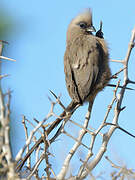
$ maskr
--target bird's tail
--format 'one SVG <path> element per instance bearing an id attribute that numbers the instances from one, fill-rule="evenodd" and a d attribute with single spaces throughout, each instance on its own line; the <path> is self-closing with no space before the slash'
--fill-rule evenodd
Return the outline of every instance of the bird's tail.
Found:
<path id="1" fill-rule="evenodd" d="M 52 131 L 53 129 L 57 127 L 62 120 L 63 120 L 66 115 L 67 112 L 69 112 L 69 118 L 73 113 L 81 104 L 80 104 L 76 102 L 71 101 L 71 102 L 65 110 L 60 114 L 60 118 L 58 118 L 50 125 L 46 131 L 46 134 L 49 135 Z M 16 171 L 18 171 L 22 168 L 24 164 L 31 154 L 40 144 L 44 142 L 43 139 L 43 137 L 40 137 L 39 139 L 33 146 L 25 156 L 22 160 L 21 163 L 20 161 L 16 167 Z"/>
<path id="2" fill-rule="evenodd" d="M 66 113 L 69 113 L 69 118 L 74 112 L 81 104 L 77 102 L 71 101 L 71 102 L 64 111 L 60 114 L 60 118 L 58 118 L 51 124 L 47 130 L 47 136 L 55 127 L 59 126 L 58 125 L 63 119 L 66 115 Z"/>

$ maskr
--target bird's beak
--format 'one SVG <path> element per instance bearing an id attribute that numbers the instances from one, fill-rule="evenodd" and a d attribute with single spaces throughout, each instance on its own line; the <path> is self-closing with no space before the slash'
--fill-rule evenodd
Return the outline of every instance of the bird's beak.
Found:
<path id="1" fill-rule="evenodd" d="M 91 26 L 86 29 L 86 30 L 88 33 L 95 32 L 96 32 L 96 30 L 94 26 Z"/>

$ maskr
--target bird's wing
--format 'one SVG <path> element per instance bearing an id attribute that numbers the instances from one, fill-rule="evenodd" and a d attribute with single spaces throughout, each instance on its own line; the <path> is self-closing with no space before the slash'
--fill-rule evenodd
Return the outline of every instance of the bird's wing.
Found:
<path id="1" fill-rule="evenodd" d="M 73 62 L 71 68 L 74 74 L 74 78 L 76 85 L 77 86 L 79 95 L 82 101 L 83 102 L 89 94 L 90 94 L 93 87 L 97 79 L 97 78 L 99 71 L 99 66 L 98 66 L 100 58 L 99 55 L 99 51 L 96 43 L 90 43 L 86 42 L 81 46 L 79 46 L 77 51 L 74 57 L 73 58 Z"/>
<path id="2" fill-rule="evenodd" d="M 79 94 L 77 85 L 75 80 L 74 73 L 72 69 L 72 67 L 70 59 L 70 54 L 68 50 L 69 49 L 67 49 L 64 56 L 64 69 L 65 75 L 66 85 L 70 96 L 74 102 L 78 102 L 81 103 L 81 99 Z"/>

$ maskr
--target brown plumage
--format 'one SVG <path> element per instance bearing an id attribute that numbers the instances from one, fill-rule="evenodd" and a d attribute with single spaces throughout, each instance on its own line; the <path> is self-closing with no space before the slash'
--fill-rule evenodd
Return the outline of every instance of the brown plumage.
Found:
<path id="1" fill-rule="evenodd" d="M 108 63 L 108 49 L 106 44 L 103 38 L 100 38 L 101 34 L 96 36 L 92 35 L 92 31 L 94 31 L 94 28 L 92 24 L 92 16 L 90 10 L 86 10 L 85 12 L 79 15 L 74 19 L 71 22 L 68 28 L 67 35 L 67 45 L 64 57 L 64 67 L 66 83 L 69 94 L 72 99 L 71 103 L 69 105 L 66 110 L 72 114 L 76 108 L 76 107 L 82 105 L 86 101 L 92 104 L 98 92 L 102 90 L 107 84 L 109 80 L 111 75 L 110 70 Z M 40 138 L 35 144 L 29 151 L 21 162 L 20 162 L 16 168 L 16 170 L 20 170 L 26 161 L 33 151 L 35 149 L 39 146 L 40 143 L 44 142 L 43 137 Z M 48 128 L 46 131 L 46 133 L 48 136 L 56 126 L 62 121 L 62 116 L 63 118 L 66 114 L 65 110 L 60 116 L 61 118 L 56 119 Z M 57 136 L 58 132 L 60 128 L 59 129 L 53 138 L 49 142 L 51 143 Z"/>
<path id="2" fill-rule="evenodd" d="M 76 104 L 82 104 L 86 101 L 91 102 L 93 102 L 98 92 L 102 90 L 107 84 L 111 75 L 109 66 L 108 61 L 109 57 L 108 50 L 106 43 L 103 38 L 98 37 L 93 35 L 92 32 L 94 29 L 92 22 L 92 15 L 89 9 L 83 13 L 79 15 L 74 19 L 71 22 L 68 28 L 67 35 L 67 45 L 65 54 L 64 59 L 64 68 L 66 83 L 69 94 L 72 99 L 72 106 L 68 107 L 69 111 L 72 111 L 72 109 L 75 105 Z"/>

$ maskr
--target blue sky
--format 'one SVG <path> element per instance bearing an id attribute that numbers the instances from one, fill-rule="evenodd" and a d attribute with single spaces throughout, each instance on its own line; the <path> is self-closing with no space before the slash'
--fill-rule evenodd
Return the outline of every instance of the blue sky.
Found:
<path id="1" fill-rule="evenodd" d="M 105 38 L 107 41 L 110 51 L 110 58 L 115 59 L 121 59 L 125 57 L 132 30 L 135 25 L 135 0 L 126 1 L 120 0 L 104 0 L 100 1 L 96 0 L 70 0 L 66 1 L 58 0 L 49 1 L 41 0 L 38 1 L 34 0 L 25 0 L 21 1 L 13 0 L 12 1 L 4 0 L 0 2 L 1 7 L 5 8 L 8 15 L 15 20 L 16 24 L 11 37 L 6 39 L 10 44 L 4 51 L 4 55 L 6 55 L 17 60 L 15 63 L 5 62 L 3 72 L 12 75 L 3 80 L 4 90 L 10 88 L 13 90 L 11 107 L 12 109 L 12 142 L 17 145 L 13 150 L 15 155 L 25 142 L 24 130 L 21 121 L 24 114 L 30 121 L 34 117 L 41 121 L 46 116 L 50 108 L 50 103 L 47 97 L 49 95 L 49 88 L 57 94 L 57 95 L 62 94 L 62 102 L 67 106 L 70 101 L 70 99 L 66 89 L 64 76 L 63 63 L 63 59 L 66 43 L 66 33 L 67 27 L 73 17 L 83 10 L 84 8 L 91 7 L 93 14 L 93 23 L 97 30 L 101 19 L 103 22 L 103 29 Z M 134 158 L 135 140 L 117 129 L 110 141 L 106 155 L 110 156 L 112 160 L 126 163 L 130 168 L 134 168 Z M 111 88 L 108 87 L 98 95 L 94 104 L 91 123 L 96 129 L 103 118 L 108 105 L 111 100 L 113 94 Z M 120 114 L 119 124 L 128 131 L 135 134 L 134 121 L 134 108 L 135 92 L 131 92 L 127 91 L 123 104 L 127 108 Z M 133 50 L 129 65 L 129 76 L 133 81 L 135 78 L 135 62 L 134 60 L 135 50 Z M 111 68 L 113 73 L 118 71 L 121 66 L 120 64 L 110 63 Z M 84 107 L 80 108 L 75 115 L 77 117 L 86 112 L 87 105 L 84 105 Z M 103 160 L 100 167 L 106 162 L 107 161 Z M 57 109 L 58 115 L 60 111 L 59 108 Z M 98 175 L 99 169 L 95 170 Z M 106 165 L 109 168 L 108 162 Z"/>

